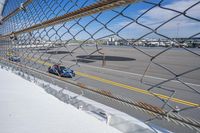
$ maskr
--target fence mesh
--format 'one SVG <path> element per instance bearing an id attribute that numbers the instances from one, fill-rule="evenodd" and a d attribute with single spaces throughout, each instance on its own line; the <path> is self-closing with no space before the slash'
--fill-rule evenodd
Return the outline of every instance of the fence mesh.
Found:
<path id="1" fill-rule="evenodd" d="M 54 64 L 61 64 L 71 69 L 75 70 L 76 76 L 67 80 L 96 93 L 109 97 L 109 101 L 113 99 L 129 105 L 133 106 L 142 111 L 147 111 L 148 118 L 145 122 L 150 123 L 157 120 L 174 122 L 178 125 L 168 129 L 174 131 L 180 131 L 177 126 L 184 126 L 194 131 L 199 131 L 200 127 L 199 99 L 200 63 L 200 26 L 200 20 L 199 16 L 200 0 L 192 0 L 188 1 L 184 0 L 175 1 L 171 0 L 99 0 L 101 1 L 88 0 L 15 0 L 17 1 L 7 0 L 2 11 L 0 45 L 1 62 L 8 62 L 18 64 L 18 66 L 32 68 L 43 73 L 47 73 L 48 67 Z M 16 62 L 14 56 L 20 57 L 20 62 Z M 131 114 L 135 110 L 128 110 L 127 113 Z M 148 114 L 153 113 L 153 115 Z"/>

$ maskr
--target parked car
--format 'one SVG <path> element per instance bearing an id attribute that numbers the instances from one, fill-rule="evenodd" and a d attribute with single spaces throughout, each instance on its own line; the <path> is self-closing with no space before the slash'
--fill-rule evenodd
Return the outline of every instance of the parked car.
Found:
<path id="1" fill-rule="evenodd" d="M 58 65 L 60 64 L 56 64 L 52 66 L 51 65 L 48 69 L 48 72 L 62 77 L 66 77 L 70 78 L 75 77 L 75 73 L 72 69 L 68 68 L 67 68 L 64 66 Z"/>
<path id="2" fill-rule="evenodd" d="M 10 56 L 9 59 L 10 61 L 19 62 L 20 62 L 20 57 L 18 56 Z"/>

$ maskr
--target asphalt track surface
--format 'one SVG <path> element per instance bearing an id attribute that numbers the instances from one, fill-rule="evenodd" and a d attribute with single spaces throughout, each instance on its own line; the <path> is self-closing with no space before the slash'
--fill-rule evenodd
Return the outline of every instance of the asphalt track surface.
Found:
<path id="1" fill-rule="evenodd" d="M 96 48 L 92 46 L 87 46 L 83 49 L 79 48 L 72 52 L 71 51 L 77 46 L 70 46 L 70 48 L 51 48 L 47 50 L 47 48 L 42 49 L 40 48 L 31 48 L 32 52 L 33 53 L 25 52 L 31 49 L 18 49 L 21 57 L 25 57 L 21 64 L 23 64 L 39 69 L 43 71 L 47 71 L 48 66 L 49 66 L 60 61 L 58 60 L 62 58 L 62 64 L 68 67 L 70 67 L 76 71 L 76 77 L 72 79 L 93 87 L 112 92 L 114 94 L 118 95 L 138 101 L 140 101 L 160 107 L 164 104 L 162 101 L 148 93 L 147 89 L 151 87 L 153 84 L 161 82 L 169 78 L 173 77 L 173 75 L 159 67 L 152 64 L 146 74 L 142 83 L 140 81 L 145 70 L 149 62 L 150 57 L 147 56 L 135 49 L 128 47 L 105 47 L 100 51 L 105 54 L 106 60 L 104 67 L 102 67 L 102 55 L 97 53 L 96 53 L 89 57 L 86 56 L 96 50 Z M 177 106 L 181 108 L 199 106 L 200 102 L 199 94 L 182 84 L 174 80 L 169 82 L 162 85 L 164 89 L 156 88 L 152 90 L 155 93 L 162 98 L 166 100 L 172 94 L 169 90 L 175 90 L 175 94 L 173 98 L 174 99 L 170 99 L 169 104 L 173 106 Z M 163 65 L 173 71 L 174 73 L 179 74 L 183 72 L 200 66 L 200 57 L 185 50 L 181 49 L 174 48 L 161 55 L 154 61 Z M 199 91 L 200 91 L 200 69 L 195 71 L 187 74 L 180 77 L 186 84 Z M 197 109 L 193 109 L 181 112 L 181 114 L 195 119 L 200 120 L 200 113 L 199 108 L 195 108 Z M 139 48 L 142 50 L 151 55 L 155 55 L 165 49 L 161 48 Z M 193 52 L 200 54 L 200 49 L 192 49 Z M 79 61 L 78 65 L 76 65 L 75 59 Z M 132 114 L 132 111 L 126 111 L 127 113 Z M 178 129 L 173 131 L 182 131 L 182 129 Z M 164 109 L 168 110 L 171 109 L 167 107 Z M 47 61 L 49 63 L 44 63 Z M 72 55 L 71 57 L 70 52 Z"/>

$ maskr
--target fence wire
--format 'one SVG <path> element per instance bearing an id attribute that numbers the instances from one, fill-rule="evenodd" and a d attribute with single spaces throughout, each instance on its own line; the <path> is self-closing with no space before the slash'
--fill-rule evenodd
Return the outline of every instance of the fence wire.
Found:
<path id="1" fill-rule="evenodd" d="M 200 48 L 200 20 L 199 16 L 200 0 L 192 0 L 188 1 L 182 0 L 178 1 L 168 0 L 102 0 L 98 1 L 90 0 L 15 0 L 17 1 L 7 0 L 4 6 L 2 14 L 0 38 L 0 48 L 1 62 L 5 61 L 16 64 L 19 67 L 25 67 L 32 68 L 43 73 L 47 73 L 48 67 L 54 64 L 61 64 L 71 69 L 75 70 L 76 76 L 67 81 L 98 94 L 108 97 L 109 100 L 116 100 L 147 113 L 149 118 L 145 120 L 148 124 L 159 119 L 163 121 L 170 120 L 178 125 L 173 128 L 168 129 L 177 132 L 177 126 L 184 126 L 194 131 L 200 131 L 199 97 L 200 93 L 199 86 L 200 76 L 200 52 L 198 48 Z M 12 56 L 20 56 L 20 62 L 16 62 L 10 61 Z M 130 109 L 127 113 L 134 111 Z"/>

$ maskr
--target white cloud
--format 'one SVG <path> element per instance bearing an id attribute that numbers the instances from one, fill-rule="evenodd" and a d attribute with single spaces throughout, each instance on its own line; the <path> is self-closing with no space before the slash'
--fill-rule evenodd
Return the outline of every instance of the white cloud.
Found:
<path id="1" fill-rule="evenodd" d="M 157 7 L 151 10 L 147 13 L 144 15 L 143 19 L 145 20 L 144 23 L 149 24 L 157 22 L 162 22 L 170 19 L 174 17 L 179 14 L 173 11 L 166 10 L 159 7 Z M 170 4 L 165 5 L 164 7 L 176 10 L 182 12 L 186 10 L 191 6 L 197 2 L 197 0 L 192 0 L 188 1 L 184 0 L 179 0 L 181 1 L 176 1 Z M 174 24 L 181 24 L 185 26 L 194 26 L 194 22 L 191 22 L 191 19 L 189 19 L 186 17 L 182 15 L 182 16 L 172 20 L 176 22 L 173 22 L 173 26 L 172 23 L 167 27 L 165 28 L 174 28 Z M 194 16 L 198 16 L 199 14 L 199 8 L 193 8 L 188 10 L 190 14 L 190 15 Z M 196 5 L 195 7 L 200 7 L 200 5 Z"/>
<path id="2" fill-rule="evenodd" d="M 184 11 L 194 4 L 198 2 L 198 0 L 178 0 L 180 1 L 175 1 L 169 4 L 164 5 L 163 7 L 168 8 L 182 12 Z M 163 9 L 159 7 L 155 7 L 157 8 L 152 8 L 154 9 L 150 10 L 150 12 L 146 14 L 149 18 L 154 19 L 161 19 L 167 17 L 172 17 L 178 13 L 171 11 Z M 198 9 L 194 8 L 196 9 L 192 11 L 193 13 L 198 14 L 199 14 L 198 11 Z M 145 10 L 141 10 L 142 13 Z M 195 5 L 198 6 L 199 8 L 199 5 Z"/>
<path id="3" fill-rule="evenodd" d="M 184 16 L 182 15 L 178 17 L 167 23 L 160 28 L 160 31 L 165 32 L 165 33 L 170 32 L 173 30 L 181 29 L 182 33 L 178 35 L 182 36 L 186 36 L 187 35 L 196 33 L 200 31 L 200 23 Z M 155 7 L 144 15 L 137 21 L 149 27 L 150 27 L 154 29 L 158 27 L 161 24 L 174 17 L 179 14 L 179 13 L 172 11 L 160 8 L 161 7 Z M 173 9 L 182 12 L 186 10 L 187 10 L 186 14 L 192 17 L 200 19 L 199 18 L 199 16 L 200 4 L 198 4 L 188 10 L 187 9 L 191 6 L 198 2 L 198 0 L 178 0 L 168 4 L 162 5 L 163 7 Z M 131 24 L 131 25 L 126 28 L 136 29 L 135 30 L 141 26 L 136 26 L 135 24 Z M 130 22 L 122 22 L 118 24 L 120 25 L 118 26 L 124 26 Z M 140 13 L 141 13 L 147 10 L 141 10 Z M 186 32 L 187 30 L 187 33 L 184 33 Z M 188 30 L 189 28 L 189 32 Z"/>

